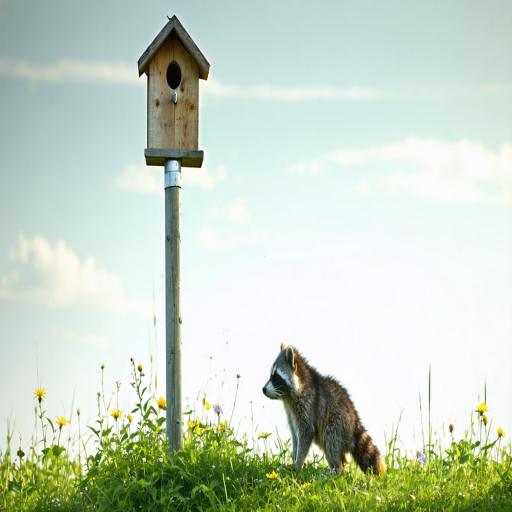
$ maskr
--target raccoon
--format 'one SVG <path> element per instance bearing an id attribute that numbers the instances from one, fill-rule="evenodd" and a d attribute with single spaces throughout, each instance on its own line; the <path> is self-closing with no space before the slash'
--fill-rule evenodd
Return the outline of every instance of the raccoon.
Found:
<path id="1" fill-rule="evenodd" d="M 334 378 L 322 376 L 300 353 L 291 346 L 281 344 L 281 351 L 271 369 L 270 378 L 263 388 L 263 393 L 269 398 L 282 400 L 284 405 L 291 433 L 294 469 L 298 470 L 302 468 L 312 443 L 315 442 L 323 451 L 331 470 L 340 475 L 347 461 L 346 456 L 349 452 L 364 473 L 371 468 L 376 475 L 382 475 L 386 468 L 381 454 L 362 424 L 358 414 L 348 393 Z"/>

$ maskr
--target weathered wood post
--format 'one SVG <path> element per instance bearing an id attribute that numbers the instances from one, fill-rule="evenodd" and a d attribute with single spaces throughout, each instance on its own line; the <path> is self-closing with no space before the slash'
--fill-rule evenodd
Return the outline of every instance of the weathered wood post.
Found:
<path id="1" fill-rule="evenodd" d="M 167 404 L 166 425 L 170 451 L 181 449 L 182 433 L 181 384 L 181 330 L 180 269 L 181 171 L 182 167 L 201 167 L 204 153 L 198 150 L 199 94 L 199 78 L 207 80 L 210 65 L 175 15 L 173 16 L 142 55 L 138 62 L 139 77 L 144 73 L 148 76 L 147 97 L 147 147 L 144 153 L 147 166 L 164 166 L 165 211 L 166 333 L 166 400 Z"/>

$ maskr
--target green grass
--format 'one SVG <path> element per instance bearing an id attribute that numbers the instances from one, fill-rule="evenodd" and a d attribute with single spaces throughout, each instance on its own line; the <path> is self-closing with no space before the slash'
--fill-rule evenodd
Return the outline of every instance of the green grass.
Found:
<path id="1" fill-rule="evenodd" d="M 291 472 L 284 466 L 291 462 L 290 443 L 273 433 L 252 443 L 252 433 L 237 437 L 231 425 L 199 403 L 199 418 L 193 410 L 184 415 L 183 449 L 173 454 L 168 454 L 164 416 L 148 389 L 149 381 L 132 363 L 132 386 L 137 397 L 132 423 L 125 416 L 116 420 L 111 417 L 112 408 L 98 394 L 98 420 L 74 441 L 75 457 L 61 443 L 63 428 L 53 424 L 42 409 L 44 401 L 38 401 L 37 428 L 42 438 L 33 440 L 27 454 L 22 454 L 14 444 L 9 432 L 7 452 L 0 454 L 0 510 L 95 510 L 144 511 L 161 510 L 403 510 L 512 510 L 512 469 L 511 446 L 484 424 L 482 415 L 478 414 L 461 439 L 450 438 L 447 446 L 442 447 L 442 439 L 432 440 L 429 408 L 428 444 L 425 448 L 426 462 L 420 466 L 416 455 L 410 456 L 397 446 L 398 426 L 387 445 L 386 463 L 389 468 L 383 477 L 363 474 L 354 463 L 349 463 L 340 479 L 330 473 L 323 460 L 316 456 L 299 472 Z M 94 439 L 94 449 L 86 442 Z M 275 471 L 276 479 L 268 478 Z"/>

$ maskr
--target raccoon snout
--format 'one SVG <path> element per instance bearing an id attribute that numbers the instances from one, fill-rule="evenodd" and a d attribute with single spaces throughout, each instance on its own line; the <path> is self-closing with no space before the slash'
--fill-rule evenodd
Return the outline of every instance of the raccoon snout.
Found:
<path id="1" fill-rule="evenodd" d="M 264 395 L 267 395 L 267 386 L 265 385 L 262 389 Z"/>

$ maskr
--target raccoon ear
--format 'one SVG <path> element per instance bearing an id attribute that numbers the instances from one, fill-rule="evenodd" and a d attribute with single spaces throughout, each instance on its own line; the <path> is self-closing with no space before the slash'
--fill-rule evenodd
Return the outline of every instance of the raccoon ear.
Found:
<path id="1" fill-rule="evenodd" d="M 286 349 L 286 345 L 283 343 L 281 343 L 281 351 Z"/>
<path id="2" fill-rule="evenodd" d="M 292 346 L 291 345 L 286 348 L 286 355 L 285 357 L 286 361 L 289 365 L 294 372 L 296 368 L 294 354 L 294 350 Z"/>

